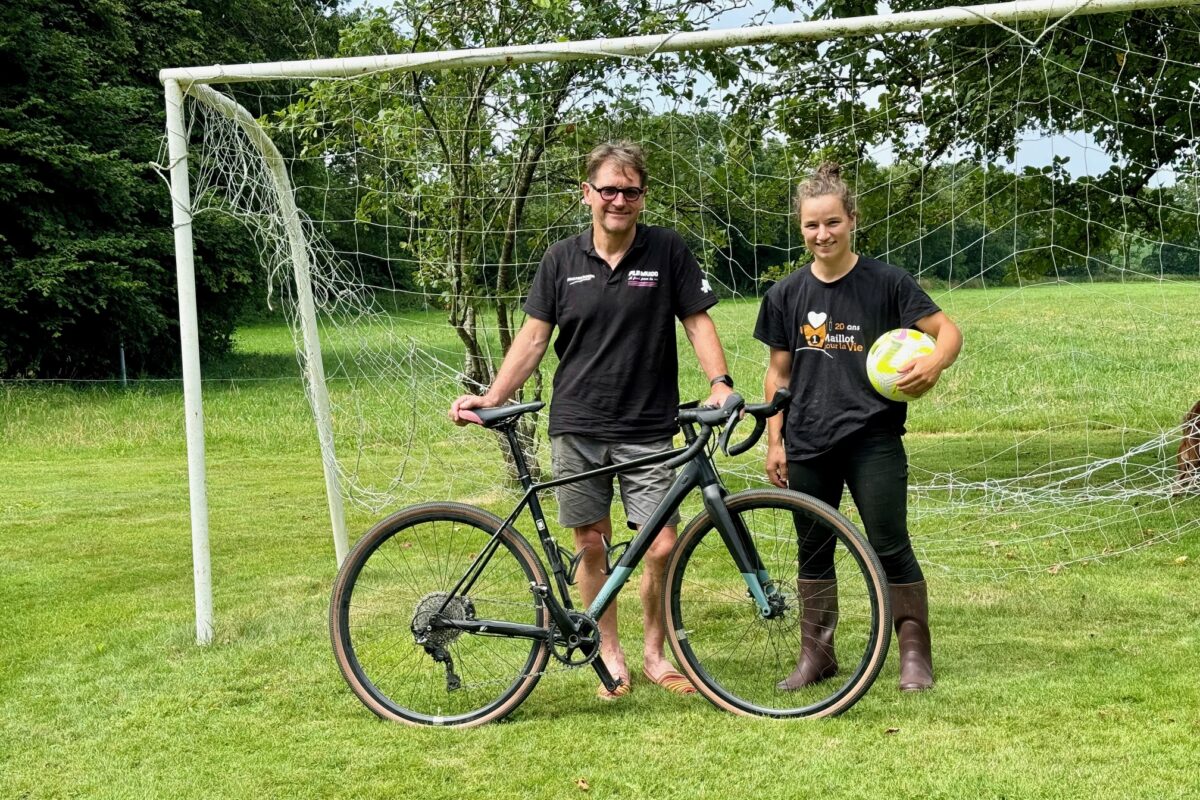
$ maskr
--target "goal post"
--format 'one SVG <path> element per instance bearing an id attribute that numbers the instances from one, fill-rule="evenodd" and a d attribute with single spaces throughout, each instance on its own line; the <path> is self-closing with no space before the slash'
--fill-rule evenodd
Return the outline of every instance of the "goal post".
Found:
<path id="1" fill-rule="evenodd" d="M 164 82 L 166 103 L 166 121 L 178 290 L 179 316 L 188 464 L 190 513 L 194 579 L 196 638 L 199 644 L 210 644 L 213 634 L 213 620 L 203 412 L 200 377 L 198 318 L 195 283 L 190 185 L 187 161 L 187 141 L 184 123 L 183 94 L 177 81 L 166 78 Z"/>
<path id="2" fill-rule="evenodd" d="M 193 261 L 192 215 L 214 195 L 229 192 L 232 211 L 263 225 L 264 259 L 272 275 L 290 274 L 288 306 L 320 448 L 337 564 L 348 552 L 346 501 L 374 512 L 388 506 L 413 479 L 386 465 L 370 481 L 339 459 L 338 408 L 358 408 L 358 399 L 334 400 L 322 347 L 322 331 L 370 343 L 359 364 L 334 368 L 373 398 L 396 390 L 397 374 L 433 374 L 444 393 L 461 386 L 483 388 L 511 336 L 522 281 L 537 263 L 532 253 L 579 222 L 569 185 L 578 160 L 567 139 L 612 131 L 612 116 L 638 120 L 627 97 L 613 87 L 603 101 L 570 98 L 570 84 L 554 85 L 550 67 L 576 61 L 609 61 L 643 66 L 669 55 L 987 25 L 1008 29 L 1030 54 L 1040 45 L 1010 27 L 1029 21 L 1045 24 L 1044 35 L 1062 18 L 1195 5 L 1177 0 L 1021 0 L 841 19 L 511 46 L 287 62 L 164 69 L 169 167 L 177 266 L 198 644 L 212 641 L 213 618 L 201 387 Z M 1055 193 L 1069 190 L 1048 170 L 1046 203 L 1031 211 L 1015 190 L 1019 177 L 983 166 L 967 177 L 980 185 L 968 191 L 953 168 L 942 178 L 953 186 L 935 188 L 925 170 L 875 164 L 863 155 L 864 192 L 884 210 L 869 232 L 888 252 L 914 254 L 917 265 L 946 264 L 981 284 L 1031 250 L 1045 252 L 1049 264 L 1061 249 L 1085 269 L 1109 266 L 1098 242 L 1119 241 L 1127 257 L 1200 257 L 1193 245 L 1146 239 L 1092 215 L 1099 184 L 1084 185 L 1076 208 L 1057 210 Z M 788 228 L 787 190 L 802 167 L 782 128 L 757 141 L 715 116 L 695 79 L 680 92 L 693 103 L 674 120 L 667 111 L 642 124 L 665 176 L 651 195 L 674 198 L 661 219 L 708 243 L 701 265 L 724 259 L 731 274 L 746 270 L 746 253 L 773 249 L 772 262 L 725 288 L 735 295 L 790 264 L 803 248 L 777 231 Z M 400 264 L 419 286 L 392 288 L 404 298 L 447 309 L 458 338 L 476 360 L 464 369 L 446 344 L 418 347 L 393 331 L 367 330 L 380 313 L 379 286 L 362 275 L 375 264 Z M 521 65 L 547 65 L 545 88 L 534 87 L 526 75 L 457 117 L 461 86 L 408 89 L 396 75 L 457 72 L 494 75 Z M 347 176 L 324 193 L 349 209 L 336 212 L 354 232 L 340 245 L 333 224 L 306 214 L 292 170 L 305 165 Z M 900 215 L 889 205 L 893 187 L 902 184 L 921 201 L 941 191 L 954 198 L 936 219 L 918 208 L 915 235 L 893 243 L 890 233 Z M 253 84 L 299 94 L 304 100 L 259 118 L 217 87 Z M 1160 488 L 1169 432 L 1160 431 L 1149 449 L 1134 448 L 1114 469 L 1134 476 L 1150 450 L 1159 455 L 1148 481 Z M 433 138 L 475 137 L 478 156 L 429 161 Z M 1200 214 L 1200 193 L 1193 209 L 1186 199 L 1161 200 L 1154 210 L 1184 231 Z M 1039 245 L 1023 241 L 1022 220 L 1046 214 L 1065 241 Z M 962 476 L 929 476 L 950 498 L 989 491 L 981 482 L 964 484 Z M 1001 214 L 1011 245 L 999 256 L 988 250 L 987 219 Z M 698 167 L 693 145 L 713 125 L 719 157 Z M 536 96 L 536 111 L 524 122 L 506 109 Z M 403 109 L 391 108 L 381 98 L 410 90 L 416 99 Z M 500 316 L 494 332 L 477 329 L 475 317 L 493 311 Z M 1196 148 L 1173 142 L 1171 152 L 1194 166 Z M 356 225 L 378 240 L 378 254 L 359 243 Z M 747 189 L 731 190 L 732 172 L 745 169 Z M 805 147 L 820 151 L 832 134 L 822 130 Z M 437 455 L 415 469 L 425 479 L 436 469 Z M 935 157 L 950 160 L 964 147 L 951 143 Z M 325 101 L 333 110 L 320 119 L 305 117 Z M 475 122 L 484 108 L 495 117 L 492 129 Z M 755 164 L 728 155 L 732 147 L 744 147 Z M 724 204 L 720 226 L 702 212 Z M 410 466 L 419 457 L 407 452 L 388 456 Z M 920 276 L 943 278 L 940 271 L 918 265 Z M 411 431 L 388 431 L 390 438 L 416 440 Z M 588 112 L 607 101 L 608 118 Z M 290 135 L 286 156 L 274 137 Z M 930 514 L 953 514 L 930 501 Z M 371 450 L 358 443 L 354 461 Z M 1045 534 L 1031 532 L 1021 547 Z M 465 301 L 466 283 L 478 291 Z M 494 222 L 516 214 L 513 224 Z"/>

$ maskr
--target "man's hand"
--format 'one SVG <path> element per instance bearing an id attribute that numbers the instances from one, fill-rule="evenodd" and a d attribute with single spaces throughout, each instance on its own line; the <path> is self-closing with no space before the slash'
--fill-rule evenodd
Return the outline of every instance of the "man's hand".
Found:
<path id="1" fill-rule="evenodd" d="M 774 485 L 784 489 L 788 488 L 788 475 L 786 455 L 782 444 L 769 444 L 765 464 L 765 469 L 768 480 Z"/>
<path id="2" fill-rule="evenodd" d="M 451 421 L 460 426 L 469 424 L 470 420 L 462 419 L 460 412 L 475 408 L 492 408 L 502 405 L 516 392 L 536 368 L 546 349 L 553 327 L 551 323 L 529 316 L 517 334 L 490 388 L 484 395 L 462 395 L 452 403 L 448 415 Z"/>
<path id="3" fill-rule="evenodd" d="M 716 383 L 712 388 L 710 396 L 704 403 L 705 406 L 716 408 L 723 407 L 725 401 L 734 391 L 724 383 Z"/>
<path id="4" fill-rule="evenodd" d="M 451 405 L 448 416 L 456 425 L 463 426 L 467 425 L 470 421 L 461 417 L 459 411 L 475 408 L 490 408 L 500 404 L 489 397 L 490 393 L 481 396 L 468 394 L 458 397 Z"/>

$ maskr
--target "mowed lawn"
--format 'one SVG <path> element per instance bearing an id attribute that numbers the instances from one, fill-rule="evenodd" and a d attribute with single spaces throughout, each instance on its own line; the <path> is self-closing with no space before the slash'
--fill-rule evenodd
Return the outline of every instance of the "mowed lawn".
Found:
<path id="1" fill-rule="evenodd" d="M 216 641 L 195 646 L 187 471 L 180 386 L 172 381 L 118 386 L 0 384 L 0 797 L 346 797 L 780 797 L 1183 798 L 1200 796 L 1200 498 L 1126 498 L 1108 503 L 987 507 L 965 494 L 961 511 L 931 513 L 928 496 L 915 501 L 914 537 L 929 566 L 937 688 L 919 697 L 899 694 L 894 653 L 873 690 L 842 718 L 781 723 L 732 717 L 697 698 L 673 697 L 636 678 L 640 657 L 636 595 L 622 600 L 623 636 L 635 673 L 634 692 L 618 704 L 598 701 L 591 671 L 551 672 L 509 721 L 469 732 L 419 729 L 379 722 L 349 693 L 334 664 L 325 627 L 335 565 L 315 434 L 284 326 L 265 323 L 240 331 L 236 357 L 206 369 L 205 408 Z M 1115 457 L 1173 427 L 1200 396 L 1200 282 L 965 290 L 935 296 L 966 333 L 967 350 L 933 395 L 911 406 L 909 445 L 916 481 L 952 474 L 979 483 L 1035 474 L 1045 463 L 1074 464 Z M 379 415 L 405 412 L 402 437 L 339 448 L 349 465 L 383 454 L 406 466 L 394 503 L 452 495 L 504 509 L 495 442 L 478 430 L 454 430 L 441 415 L 457 390 L 447 372 L 436 372 L 413 391 L 400 374 L 374 379 Z M 765 353 L 750 336 L 757 305 L 734 300 L 713 311 L 741 386 L 757 400 Z M 433 313 L 404 315 L 403 323 L 450 362 L 455 338 Z M 758 484 L 756 454 L 724 464 L 735 487 Z M 1169 455 L 1144 457 L 1146 490 L 1164 478 Z M 700 396 L 704 384 L 684 352 L 683 397 Z M 374 513 L 351 506 L 352 536 L 370 524 Z M 333 340 L 328 358 L 352 358 Z"/>

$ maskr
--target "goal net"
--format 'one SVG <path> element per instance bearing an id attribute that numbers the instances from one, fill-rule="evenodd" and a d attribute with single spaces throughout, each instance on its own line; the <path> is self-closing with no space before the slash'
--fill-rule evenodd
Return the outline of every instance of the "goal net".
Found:
<path id="1" fill-rule="evenodd" d="M 593 41 L 510 49 L 498 56 L 462 49 L 504 40 L 467 6 L 459 29 L 380 10 L 344 34 L 341 56 L 380 58 L 164 73 L 183 87 L 191 214 L 233 213 L 256 232 L 274 305 L 288 317 L 321 433 L 326 469 L 351 533 L 408 502 L 454 498 L 508 512 L 513 496 L 498 438 L 477 429 L 456 429 L 445 414 L 455 395 L 485 388 L 524 318 L 520 305 L 545 248 L 590 224 L 579 190 L 584 155 L 601 140 L 631 139 L 646 149 L 651 179 L 643 221 L 680 231 L 723 300 L 713 311 L 739 390 L 758 402 L 768 351 L 751 337 L 760 296 L 771 282 L 808 261 L 789 201 L 796 183 L 824 160 L 840 161 L 860 200 L 855 249 L 911 271 L 965 333 L 964 354 L 931 394 L 910 406 L 911 526 L 918 555 L 929 568 L 963 576 L 1057 569 L 1194 532 L 1200 524 L 1200 502 L 1178 482 L 1183 413 L 1200 399 L 1200 163 L 1200 17 L 1192 6 L 1065 5 L 1061 2 L 946 9 L 934 20 L 896 3 L 890 16 L 718 33 L 615 39 L 623 30 L 603 28 Z M 762 450 L 722 462 L 731 488 L 763 484 Z M 703 399 L 708 386 L 681 334 L 682 398 Z M 550 401 L 553 352 L 521 396 Z M 537 465 L 548 473 L 543 415 L 525 432 Z M 630 36 L 683 20 L 683 16 L 626 22 Z"/>

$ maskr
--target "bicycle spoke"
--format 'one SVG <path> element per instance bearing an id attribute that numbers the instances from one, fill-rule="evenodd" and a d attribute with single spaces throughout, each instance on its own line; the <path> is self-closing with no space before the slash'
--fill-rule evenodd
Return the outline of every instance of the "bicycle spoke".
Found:
<path id="1" fill-rule="evenodd" d="M 545 582 L 544 573 L 525 544 L 505 535 L 483 565 L 470 591 L 453 597 L 449 594 L 491 540 L 500 522 L 492 523 L 486 512 L 452 505 L 402 512 L 363 537 L 338 578 L 331 615 L 331 629 L 343 674 L 368 707 L 382 715 L 423 724 L 468 724 L 508 710 L 532 688 L 546 655 L 543 641 L 476 634 L 437 623 L 440 618 L 492 620 L 538 626 L 544 624 L 544 612 L 529 588 L 530 582 Z"/>
<path id="2" fill-rule="evenodd" d="M 687 530 L 672 558 L 665 590 L 670 620 L 668 635 L 677 656 L 692 668 L 706 697 L 720 706 L 739 713 L 781 716 L 804 716 L 841 711 L 865 692 L 881 664 L 887 639 L 880 640 L 882 580 L 874 555 L 849 523 L 829 512 L 816 512 L 798 493 L 762 491 L 733 496 L 728 500 L 785 605 L 777 617 L 765 620 L 748 594 L 743 576 L 733 568 L 728 548 L 709 520 Z M 805 614 L 798 586 L 804 578 L 800 553 L 819 544 L 832 549 L 836 573 L 837 627 L 831 646 L 840 667 L 834 677 L 789 692 L 776 687 L 796 667 L 803 640 L 801 624 Z M 821 630 L 810 620 L 810 631 Z"/>

